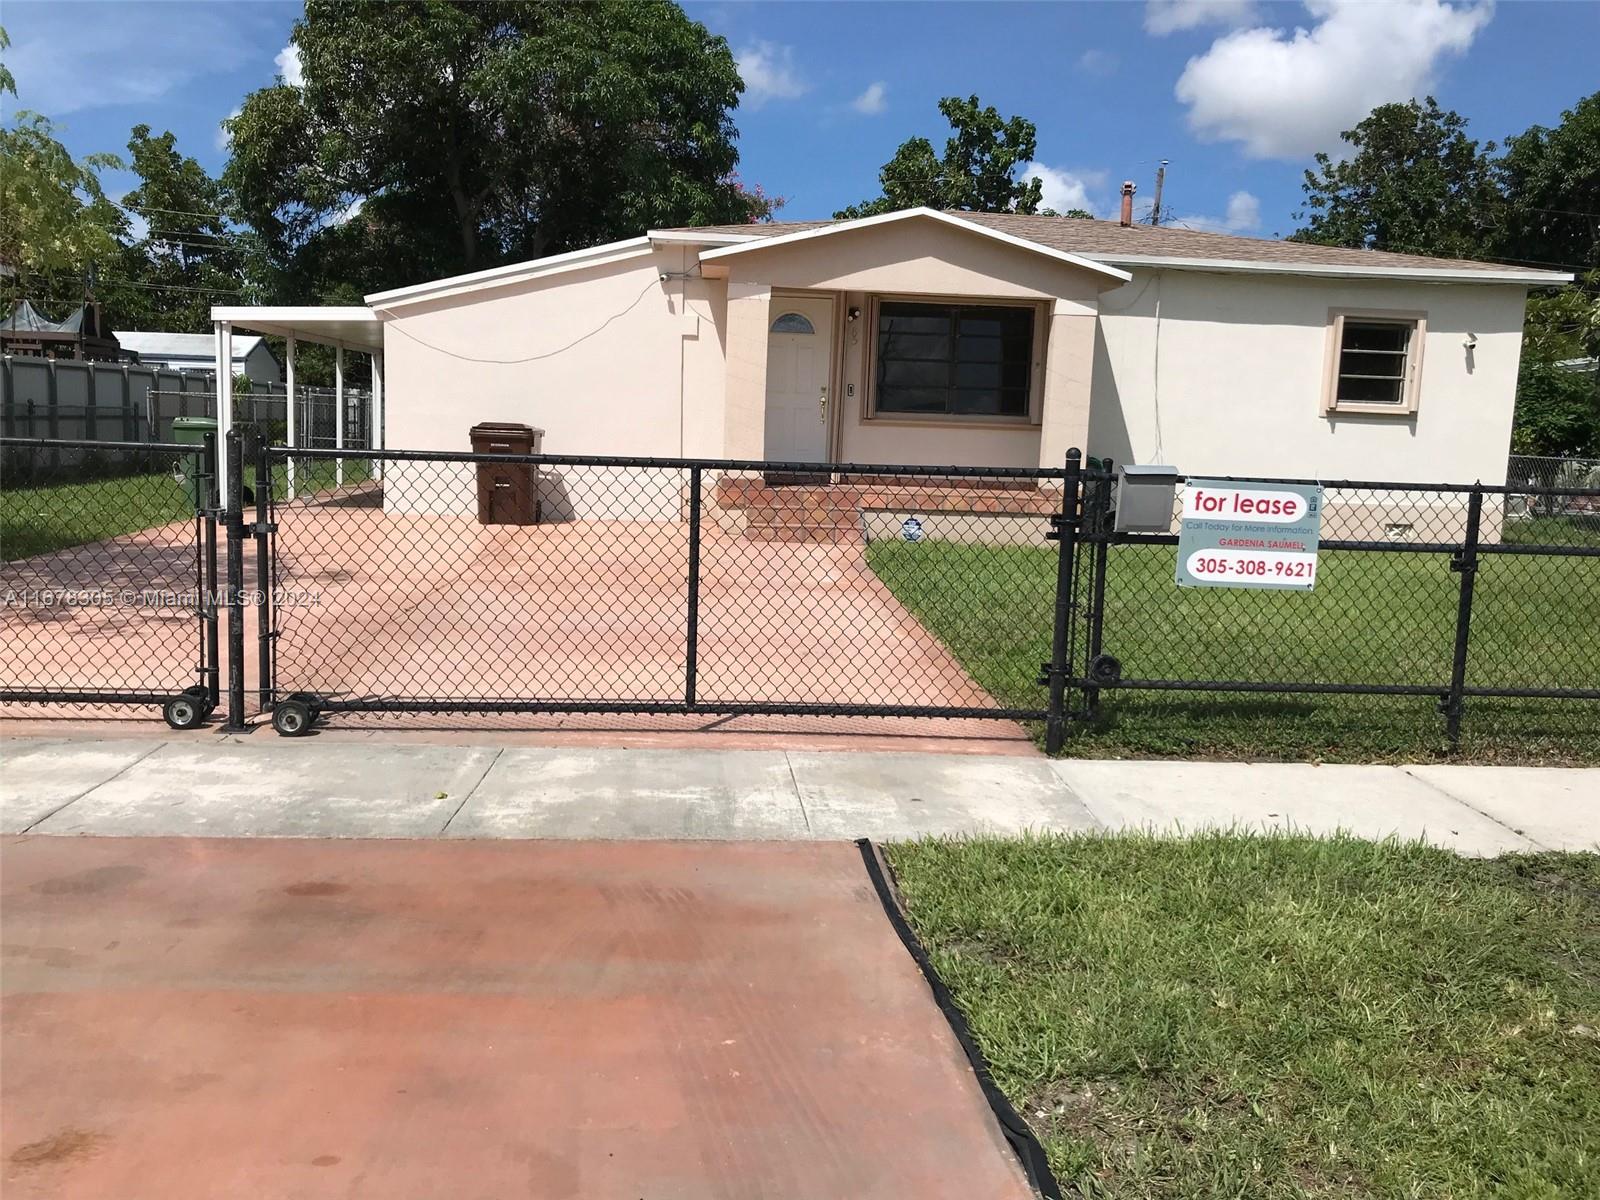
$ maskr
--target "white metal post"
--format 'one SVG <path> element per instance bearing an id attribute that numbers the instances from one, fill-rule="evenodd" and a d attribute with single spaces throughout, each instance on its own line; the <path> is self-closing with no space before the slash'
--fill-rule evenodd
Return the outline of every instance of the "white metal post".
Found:
<path id="1" fill-rule="evenodd" d="M 335 439 L 335 449 L 344 448 L 345 424 L 344 357 L 344 348 L 342 342 L 335 345 L 335 416 L 336 420 Z M 344 460 L 339 457 L 336 461 L 336 487 L 342 487 L 344 483 Z"/>
<path id="2" fill-rule="evenodd" d="M 228 321 L 217 322 L 216 420 L 219 432 L 218 443 L 218 476 L 224 505 L 229 494 L 230 481 L 225 450 L 225 439 L 233 428 L 232 379 L 231 369 L 232 359 L 232 324 Z"/>
<path id="3" fill-rule="evenodd" d="M 374 351 L 371 355 L 371 389 L 372 393 L 371 424 L 369 442 L 373 448 L 380 450 L 386 448 L 383 430 L 384 404 L 384 359 L 382 351 Z M 374 460 L 371 465 L 372 474 L 375 479 L 382 479 L 382 460 Z"/>
<path id="4" fill-rule="evenodd" d="M 286 411 L 287 425 L 286 440 L 291 452 L 286 459 L 286 480 L 287 498 L 292 502 L 295 498 L 295 483 L 296 461 L 292 452 L 297 446 L 297 409 L 295 385 L 295 363 L 297 343 L 295 335 L 287 336 L 286 355 Z"/>

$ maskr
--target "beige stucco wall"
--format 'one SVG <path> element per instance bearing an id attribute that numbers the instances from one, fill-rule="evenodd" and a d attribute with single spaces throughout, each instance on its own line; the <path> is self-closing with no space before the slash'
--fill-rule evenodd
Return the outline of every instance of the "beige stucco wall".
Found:
<path id="1" fill-rule="evenodd" d="M 1438 285 L 1136 269 L 1134 281 L 1102 296 L 1087 449 L 1120 462 L 1166 462 L 1190 473 L 1435 482 L 1504 482 L 1526 290 L 1510 285 Z M 1426 312 L 1427 325 L 1418 411 L 1411 416 L 1324 415 L 1321 410 L 1330 306 Z M 1478 341 L 1470 355 L 1463 345 L 1470 332 Z"/>
<path id="2" fill-rule="evenodd" d="M 862 310 L 861 320 L 844 323 L 833 393 L 837 406 L 832 431 L 833 457 L 842 462 L 1026 467 L 1059 464 L 1067 447 L 1087 438 L 1096 307 L 1104 276 L 930 220 L 911 220 L 845 232 L 771 248 L 757 248 L 728 258 L 730 296 L 778 289 L 827 291 L 836 294 L 839 321 L 851 307 Z M 1036 355 L 1042 366 L 1035 383 L 1042 388 L 1041 422 L 1026 425 L 997 422 L 866 418 L 869 384 L 870 295 L 984 298 L 1040 302 L 1046 311 Z M 744 364 L 765 361 L 766 325 L 729 320 L 730 392 L 748 373 Z M 730 446 L 742 419 L 730 404 Z"/>
<path id="3" fill-rule="evenodd" d="M 685 246 L 391 310 L 385 334 L 389 447 L 467 450 L 469 427 L 480 420 L 520 421 L 544 428 L 547 453 L 760 458 L 763 450 L 766 341 L 774 289 L 814 289 L 834 293 L 839 321 L 832 455 L 845 462 L 1057 466 L 1070 445 L 1122 461 L 1167 461 L 1191 473 L 1499 482 L 1503 479 L 1520 345 L 1523 288 L 1497 285 L 1427 285 L 1137 269 L 1134 282 L 1101 293 L 1102 276 L 929 221 L 896 224 L 727 257 L 728 280 L 692 276 L 697 253 Z M 1044 307 L 1042 423 L 1034 425 L 862 419 L 869 388 L 870 294 L 886 294 L 1033 300 Z M 1329 307 L 1419 310 L 1428 324 L 1419 409 L 1411 418 L 1321 414 Z M 425 506 L 462 504 L 464 484 L 442 482 L 436 497 L 416 497 Z M 584 497 L 586 480 L 572 479 L 565 494 Z M 1478 338 L 1470 357 L 1462 344 L 1469 332 Z M 852 306 L 863 319 L 843 321 Z"/>
<path id="4" fill-rule="evenodd" d="M 694 261 L 688 248 L 675 247 L 640 257 L 444 299 L 395 308 L 385 327 L 387 444 L 395 448 L 469 450 L 469 427 L 481 421 L 521 421 L 545 430 L 545 453 L 719 457 L 723 452 L 723 354 L 720 331 L 725 322 L 726 291 L 719 281 L 658 277 L 663 272 L 680 272 Z M 486 358 L 522 361 L 482 362 Z"/>

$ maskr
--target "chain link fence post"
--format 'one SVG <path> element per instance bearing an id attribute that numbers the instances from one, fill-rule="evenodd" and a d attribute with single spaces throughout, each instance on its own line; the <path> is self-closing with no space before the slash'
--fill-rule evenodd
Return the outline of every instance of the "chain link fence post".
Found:
<path id="1" fill-rule="evenodd" d="M 203 580 L 202 610 L 205 618 L 205 681 L 208 703 L 213 711 L 220 703 L 220 661 L 218 600 L 220 589 L 218 562 L 217 514 L 220 501 L 218 493 L 218 448 L 217 433 L 211 432 L 203 435 L 203 478 L 197 481 L 197 497 L 203 520 L 205 565 Z"/>
<path id="2" fill-rule="evenodd" d="M 245 716 L 244 648 L 245 644 L 243 582 L 244 558 L 244 488 L 240 434 L 231 428 L 225 435 L 225 482 L 226 492 L 224 517 L 227 543 L 227 576 L 226 603 L 228 614 L 228 694 L 226 732 L 240 732 L 246 729 Z"/>
<path id="3" fill-rule="evenodd" d="M 275 636 L 272 536 L 275 532 L 271 457 L 268 441 L 258 426 L 248 433 L 254 458 L 256 517 L 253 533 L 256 543 L 256 594 L 258 633 L 258 682 L 260 711 L 271 711 L 275 696 L 273 640 Z"/>
<path id="4" fill-rule="evenodd" d="M 1460 574 L 1460 582 L 1450 689 L 1441 707 L 1446 719 L 1448 740 L 1453 751 L 1459 746 L 1464 705 L 1464 691 L 1475 581 L 1478 565 L 1478 551 L 1483 495 L 1482 485 L 1475 485 L 1470 493 L 1463 547 L 1452 555 L 1451 570 Z"/>
<path id="5" fill-rule="evenodd" d="M 690 467 L 689 523 L 685 694 L 685 704 L 693 710 L 696 702 L 698 663 L 698 632 L 700 599 L 702 468 L 698 465 Z"/>
<path id="6" fill-rule="evenodd" d="M 1081 452 L 1073 447 L 1066 455 L 1061 513 L 1055 520 L 1055 537 L 1058 541 L 1058 554 L 1052 651 L 1050 662 L 1046 664 L 1049 693 L 1046 727 L 1046 751 L 1051 754 L 1059 753 L 1065 741 L 1065 699 L 1073 603 L 1074 565 L 1078 537 L 1081 472 Z"/>

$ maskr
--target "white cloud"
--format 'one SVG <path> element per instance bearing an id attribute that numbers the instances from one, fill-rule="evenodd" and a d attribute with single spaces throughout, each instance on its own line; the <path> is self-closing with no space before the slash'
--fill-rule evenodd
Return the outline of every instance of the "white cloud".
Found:
<path id="1" fill-rule="evenodd" d="M 1186 215 L 1163 219 L 1164 224 L 1190 229 L 1217 233 L 1248 234 L 1259 230 L 1261 223 L 1261 208 L 1259 198 L 1246 191 L 1237 191 L 1230 195 L 1224 216 Z"/>
<path id="2" fill-rule="evenodd" d="M 1244 28 L 1218 38 L 1205 53 L 1190 60 L 1175 87 L 1175 96 L 1188 107 L 1188 125 L 1200 139 L 1238 141 L 1251 157 L 1296 159 L 1337 147 L 1339 133 L 1357 123 L 1379 104 L 1412 99 L 1430 90 L 1442 59 L 1465 52 L 1493 14 L 1492 0 L 1459 6 L 1439 0 L 1369 3 L 1362 0 L 1307 0 L 1306 7 L 1317 22 L 1311 29 Z"/>
<path id="3" fill-rule="evenodd" d="M 220 151 L 227 151 L 231 144 L 231 136 L 224 122 L 219 122 L 214 141 L 215 147 Z M 241 116 L 242 106 L 235 106 L 228 114 L 226 120 L 231 120 Z"/>
<path id="4" fill-rule="evenodd" d="M 1021 164 L 1021 178 L 1025 180 L 1037 177 L 1042 181 L 1042 206 L 1063 214 L 1074 208 L 1101 214 L 1106 210 L 1097 200 L 1107 181 L 1107 172 L 1100 170 L 1076 171 L 1052 167 L 1036 161 Z"/>
<path id="5" fill-rule="evenodd" d="M 17 82 L 18 98 L 7 98 L 7 112 L 23 107 L 56 119 L 75 112 L 125 105 L 142 109 L 122 126 L 144 119 L 159 129 L 167 117 L 151 115 L 149 105 L 199 78 L 233 70 L 248 60 L 257 14 L 247 11 L 236 21 L 234 11 L 248 6 L 201 6 L 178 17 L 153 19 L 149 9 L 133 5 L 96 5 L 91 12 L 79 4 L 29 5 L 10 5 L 4 22 L 13 40 L 4 57 Z"/>
<path id="6" fill-rule="evenodd" d="M 806 93 L 810 86 L 800 75 L 793 62 L 793 47 L 757 40 L 736 54 L 736 67 L 746 86 L 745 101 L 751 107 L 759 107 L 771 99 L 794 99 Z"/>
<path id="7" fill-rule="evenodd" d="M 875 81 L 850 103 L 855 111 L 864 115 L 878 115 L 887 110 L 886 98 L 887 86 L 884 81 Z"/>
<path id="8" fill-rule="evenodd" d="M 1210 24 L 1220 24 L 1235 27 L 1249 23 L 1255 18 L 1257 6 L 1254 0 L 1148 0 L 1144 21 L 1145 30 L 1153 34 L 1162 35 Z"/>
<path id="9" fill-rule="evenodd" d="M 301 54 L 298 47 L 291 43 L 282 48 L 275 57 L 274 61 L 285 84 L 296 87 L 304 87 L 304 78 Z"/>
<path id="10" fill-rule="evenodd" d="M 1116 54 L 1102 49 L 1091 48 L 1084 51 L 1078 56 L 1077 66 L 1080 72 L 1092 76 L 1105 77 L 1115 73 L 1120 61 Z"/>
<path id="11" fill-rule="evenodd" d="M 329 221 L 331 225 L 343 225 L 360 213 L 366 201 L 366 197 L 357 197 L 356 199 L 333 214 Z"/>

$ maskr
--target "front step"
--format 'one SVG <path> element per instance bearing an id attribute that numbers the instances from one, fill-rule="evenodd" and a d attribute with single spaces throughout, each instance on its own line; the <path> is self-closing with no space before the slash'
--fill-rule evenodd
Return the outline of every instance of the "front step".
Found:
<path id="1" fill-rule="evenodd" d="M 747 540 L 772 543 L 859 544 L 865 541 L 858 513 L 804 513 L 793 510 L 757 509 L 749 512 L 744 534 Z"/>

